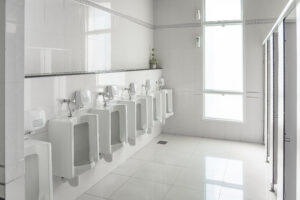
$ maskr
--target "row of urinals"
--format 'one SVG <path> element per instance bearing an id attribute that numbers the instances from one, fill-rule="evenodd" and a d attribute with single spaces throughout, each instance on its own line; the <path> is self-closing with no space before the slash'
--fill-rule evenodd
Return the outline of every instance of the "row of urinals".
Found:
<path id="1" fill-rule="evenodd" d="M 156 90 L 152 90 L 152 86 L 150 81 L 146 81 L 142 94 L 137 95 L 137 84 L 131 83 L 129 87 L 121 89 L 115 86 L 107 86 L 100 92 L 98 91 L 94 93 L 95 103 L 92 103 L 92 92 L 88 91 L 79 91 L 75 92 L 73 98 L 61 100 L 61 103 L 66 103 L 69 111 L 68 116 L 60 116 L 48 121 L 48 130 L 50 143 L 32 140 L 25 140 L 26 185 L 26 199 L 35 200 L 53 200 L 52 183 L 52 175 L 59 177 L 67 181 L 74 186 L 79 185 L 79 176 L 94 167 L 99 160 L 103 158 L 107 162 L 113 162 L 113 153 L 128 143 L 133 146 L 137 144 L 137 138 L 142 135 L 151 134 L 154 126 L 165 123 L 166 119 L 174 114 L 173 109 L 172 90 L 168 89 L 163 89 L 164 83 L 163 79 L 160 79 Z M 126 90 L 127 94 L 123 94 Z"/>

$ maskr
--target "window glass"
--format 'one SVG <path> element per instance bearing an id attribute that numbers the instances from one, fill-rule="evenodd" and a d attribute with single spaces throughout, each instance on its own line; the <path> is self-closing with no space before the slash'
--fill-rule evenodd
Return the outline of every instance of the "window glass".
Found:
<path id="1" fill-rule="evenodd" d="M 208 90 L 234 91 L 239 92 L 243 92 L 243 50 L 242 25 L 228 25 L 224 26 L 220 25 L 215 25 L 211 26 L 205 26 L 205 89 Z"/>
<path id="2" fill-rule="evenodd" d="M 241 5 L 241 0 L 206 0 L 205 5 L 205 17 L 206 21 L 216 21 L 235 20 L 242 20 Z"/>
<path id="3" fill-rule="evenodd" d="M 238 95 L 224 94 L 226 95 L 220 94 L 209 94 L 211 93 L 203 95 L 205 96 L 205 113 L 204 111 L 205 118 L 216 119 L 230 120 L 237 121 L 243 121 L 243 95 Z"/>

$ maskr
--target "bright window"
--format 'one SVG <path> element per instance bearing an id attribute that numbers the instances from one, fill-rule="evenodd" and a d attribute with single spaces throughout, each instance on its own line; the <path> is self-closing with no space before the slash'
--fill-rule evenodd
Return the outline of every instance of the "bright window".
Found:
<path id="1" fill-rule="evenodd" d="M 241 95 L 236 95 L 224 94 L 226 95 L 220 94 L 205 94 L 205 114 L 206 118 L 215 119 L 223 119 L 235 121 L 242 121 L 243 119 L 243 96 Z"/>
<path id="2" fill-rule="evenodd" d="M 219 25 L 215 25 L 213 26 L 206 26 L 205 29 L 205 89 L 210 90 L 234 91 L 243 92 L 243 57 L 242 34 L 242 25 L 229 25 L 225 26 Z"/>
<path id="3" fill-rule="evenodd" d="M 206 21 L 213 21 L 238 20 L 242 20 L 242 17 L 241 0 L 206 0 L 205 5 L 205 17 Z"/>
<path id="4" fill-rule="evenodd" d="M 243 60 L 243 28 L 241 0 L 205 0 L 205 11 L 204 9 L 205 18 L 203 22 L 204 26 L 203 30 L 204 40 L 204 117 L 207 119 L 226 120 L 242 122 L 244 114 L 244 102 L 243 97 L 244 93 Z"/>

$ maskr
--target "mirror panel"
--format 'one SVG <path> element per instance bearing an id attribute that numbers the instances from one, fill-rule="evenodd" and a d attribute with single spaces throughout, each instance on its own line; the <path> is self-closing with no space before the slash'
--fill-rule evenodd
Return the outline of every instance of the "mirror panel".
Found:
<path id="1" fill-rule="evenodd" d="M 25 11 L 25 75 L 35 75 L 69 73 L 79 73 L 98 72 L 116 70 L 147 69 L 153 45 L 153 29 L 135 22 L 128 20 L 129 16 L 120 17 L 109 12 L 94 7 L 81 4 L 73 0 L 26 0 Z M 110 9 L 112 6 L 112 1 L 101 1 L 98 5 Z"/>

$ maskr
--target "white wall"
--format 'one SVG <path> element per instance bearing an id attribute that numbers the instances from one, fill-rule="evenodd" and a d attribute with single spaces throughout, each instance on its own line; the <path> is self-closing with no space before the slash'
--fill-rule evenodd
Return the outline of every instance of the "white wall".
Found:
<path id="1" fill-rule="evenodd" d="M 200 22 L 196 20 L 196 10 L 201 9 L 202 5 L 201 1 L 197 0 L 154 0 L 155 41 L 155 46 L 160 64 L 164 67 L 163 73 L 169 88 L 174 88 L 174 102 L 176 115 L 167 123 L 164 132 L 176 134 L 190 135 L 232 140 L 236 140 L 259 143 L 263 143 L 263 56 L 262 41 L 273 24 L 268 21 L 274 22 L 273 18 L 277 18 L 287 1 L 272 1 L 267 0 L 261 1 L 245 0 L 243 4 L 244 6 L 244 18 L 245 22 L 244 31 L 244 56 L 245 81 L 246 85 L 245 94 L 245 109 L 246 117 L 244 123 L 223 122 L 219 121 L 203 120 L 203 99 L 202 88 L 203 84 L 202 73 L 203 69 L 202 62 L 202 49 L 196 47 L 196 36 L 201 35 L 202 31 Z"/>

